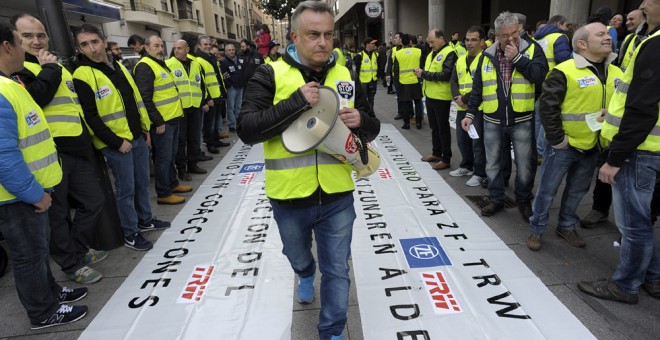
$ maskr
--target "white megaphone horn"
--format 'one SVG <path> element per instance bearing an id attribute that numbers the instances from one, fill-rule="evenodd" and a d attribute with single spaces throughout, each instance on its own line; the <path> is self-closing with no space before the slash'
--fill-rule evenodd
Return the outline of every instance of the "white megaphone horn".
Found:
<path id="1" fill-rule="evenodd" d="M 305 112 L 282 133 L 282 142 L 285 149 L 290 153 L 299 154 L 315 149 L 330 155 L 338 160 L 351 166 L 358 178 L 369 176 L 378 170 L 380 163 L 380 155 L 373 146 L 363 141 L 348 128 L 339 117 L 340 99 L 338 95 L 332 88 L 325 86 L 319 86 L 319 102 L 313 107 Z M 363 158 L 368 158 L 368 162 L 363 162 Z"/>

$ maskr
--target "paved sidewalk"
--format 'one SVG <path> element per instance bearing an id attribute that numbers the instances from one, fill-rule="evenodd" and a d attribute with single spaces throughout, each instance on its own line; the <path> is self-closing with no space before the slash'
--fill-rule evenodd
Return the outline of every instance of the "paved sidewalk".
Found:
<path id="1" fill-rule="evenodd" d="M 544 236 L 544 248 L 538 252 L 530 252 L 524 243 L 530 230 L 515 207 L 484 220 L 491 228 L 547 286 L 568 309 L 599 339 L 656 339 L 660 337 L 660 301 L 652 299 L 646 292 L 641 291 L 639 305 L 627 305 L 595 299 L 578 292 L 576 285 L 577 281 L 609 278 L 618 263 L 619 250 L 611 245 L 618 239 L 618 233 L 611 214 L 609 221 L 593 229 L 578 229 L 588 244 L 586 248 L 580 249 L 569 246 L 551 232 L 556 219 L 559 202 L 555 202 L 552 208 L 549 232 Z M 108 259 L 93 267 L 104 274 L 104 279 L 88 287 L 90 291 L 88 296 L 77 304 L 87 304 L 90 309 L 88 316 L 82 320 L 70 325 L 50 328 L 40 331 L 30 331 L 27 317 L 16 295 L 11 267 L 0 280 L 0 304 L 5 310 L 0 322 L 0 339 L 75 339 L 81 334 L 145 254 L 122 247 L 111 251 Z M 301 340 L 318 340 L 316 326 L 320 306 L 317 298 L 311 305 L 303 306 L 294 301 L 292 339 Z M 381 122 L 394 124 L 398 129 L 402 123 L 394 120 L 396 105 L 395 96 L 386 94 L 386 89 L 379 86 L 376 98 L 376 111 Z M 425 119 L 423 129 L 400 130 L 410 143 L 423 155 L 431 153 L 429 122 Z M 363 339 L 357 298 L 353 285 L 351 293 L 348 323 L 344 338 L 354 340 Z M 466 177 L 450 177 L 448 169 L 438 172 L 461 197 L 487 195 L 486 189 L 465 186 Z M 164 220 L 172 220 L 183 206 L 160 206 L 156 204 L 152 185 L 152 206 L 155 215 Z M 53 273 L 61 285 L 78 286 L 66 279 L 57 266 L 52 264 Z M 210 171 L 217 164 L 229 148 L 225 148 L 211 161 L 199 164 Z M 460 154 L 454 140 L 452 170 L 460 163 Z M 590 194 L 579 207 L 580 214 L 585 214 L 591 206 Z M 204 181 L 206 175 L 193 175 L 192 185 L 195 189 Z M 162 232 L 152 232 L 144 234 L 152 241 L 156 241 Z M 506 195 L 513 197 L 514 184 L 512 179 Z M 478 207 L 468 200 L 468 204 L 478 213 Z M 236 135 L 232 133 L 231 140 L 236 141 Z"/>

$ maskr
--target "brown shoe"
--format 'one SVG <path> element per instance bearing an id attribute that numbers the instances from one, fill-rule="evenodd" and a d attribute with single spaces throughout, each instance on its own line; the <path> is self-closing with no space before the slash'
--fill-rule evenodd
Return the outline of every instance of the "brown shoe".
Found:
<path id="1" fill-rule="evenodd" d="M 575 230 L 566 230 L 556 229 L 556 234 L 561 237 L 565 239 L 569 244 L 575 247 L 585 247 L 586 245 L 585 241 L 581 238 Z"/>
<path id="2" fill-rule="evenodd" d="M 434 155 L 429 155 L 427 156 L 423 156 L 421 159 L 421 161 L 428 162 L 437 162 L 441 161 L 441 158 Z"/>
<path id="3" fill-rule="evenodd" d="M 175 205 L 184 203 L 185 202 L 185 198 L 180 196 L 175 195 L 171 195 L 166 197 L 161 198 L 157 198 L 157 204 Z"/>
<path id="4" fill-rule="evenodd" d="M 440 161 L 436 163 L 432 166 L 432 169 L 437 170 L 442 170 L 450 168 L 450 164 L 444 162 L 444 161 Z"/>
<path id="5" fill-rule="evenodd" d="M 180 185 L 172 189 L 173 194 L 174 193 L 185 193 L 190 192 L 193 190 L 192 186 Z"/>
<path id="6" fill-rule="evenodd" d="M 542 244 L 541 241 L 541 236 L 533 233 L 528 236 L 527 241 L 527 248 L 533 251 L 536 251 L 540 249 Z"/>
<path id="7" fill-rule="evenodd" d="M 229 136 L 229 132 L 227 131 L 223 131 L 219 132 L 219 138 L 221 139 L 230 137 Z"/>

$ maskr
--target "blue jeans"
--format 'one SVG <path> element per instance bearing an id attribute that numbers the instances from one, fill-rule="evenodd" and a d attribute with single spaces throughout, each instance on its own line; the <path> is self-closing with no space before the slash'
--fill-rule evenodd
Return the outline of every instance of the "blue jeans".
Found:
<path id="1" fill-rule="evenodd" d="M 582 152 L 570 147 L 566 149 L 548 148 L 541 168 L 540 183 L 532 207 L 533 215 L 530 219 L 530 227 L 533 233 L 539 235 L 543 233 L 547 227 L 549 216 L 549 209 L 565 176 L 566 184 L 562 196 L 557 228 L 561 230 L 574 230 L 579 221 L 579 217 L 576 212 L 578 206 L 584 196 L 588 193 L 593 176 L 598 154 L 597 150 Z"/>
<path id="2" fill-rule="evenodd" d="M 504 199 L 504 183 L 502 173 L 502 152 L 501 148 L 503 139 L 508 137 L 512 141 L 516 165 L 515 194 L 516 198 L 516 202 L 523 203 L 531 201 L 532 197 L 532 191 L 536 168 L 532 164 L 532 153 L 533 139 L 532 121 L 530 120 L 508 126 L 504 126 L 484 121 L 484 140 L 486 155 L 486 172 L 489 182 L 488 186 L 490 199 L 494 202 L 502 202 Z"/>
<path id="3" fill-rule="evenodd" d="M 544 154 L 547 147 L 547 141 L 546 141 L 544 129 L 542 125 L 541 120 L 539 106 L 540 101 L 536 99 L 535 106 L 534 124 L 535 132 L 536 148 L 538 157 L 544 157 Z"/>
<path id="4" fill-rule="evenodd" d="M 165 123 L 165 129 L 164 133 L 160 135 L 156 133 L 156 127 L 152 125 L 151 131 L 154 159 L 154 167 L 155 189 L 158 199 L 172 195 L 172 189 L 179 185 L 175 163 L 176 155 L 178 151 L 179 137 L 179 123 L 168 123 Z"/>
<path id="5" fill-rule="evenodd" d="M 350 194 L 332 203 L 307 207 L 297 207 L 289 206 L 279 201 L 271 200 L 273 215 L 278 225 L 283 245 L 283 254 L 286 255 L 295 273 L 303 277 L 308 277 L 315 272 L 315 260 L 311 251 L 313 232 L 316 239 L 319 268 L 322 275 L 320 291 L 321 299 L 321 309 L 319 318 L 318 331 L 322 340 L 329 339 L 333 335 L 342 334 L 347 318 L 349 292 L 350 286 L 349 269 L 349 262 L 353 223 L 356 217 L 353 205 L 354 197 Z"/>
<path id="6" fill-rule="evenodd" d="M 660 153 L 651 152 L 638 150 L 625 161 L 615 179 L 616 183 L 612 185 L 613 191 L 613 201 L 616 223 L 622 237 L 620 261 L 612 278 L 617 285 L 629 294 L 636 294 L 644 281 L 660 285 L 660 241 L 654 231 L 651 218 L 651 204 L 654 188 L 660 179 Z"/>
<path id="7" fill-rule="evenodd" d="M 142 224 L 148 224 L 152 218 L 152 213 L 149 198 L 150 193 L 149 188 L 150 181 L 149 170 L 149 153 L 143 137 L 138 138 L 138 139 L 131 141 L 132 148 L 129 153 L 123 154 L 116 150 L 107 147 L 101 150 L 113 174 L 115 187 L 115 197 L 119 218 L 124 236 L 133 235 L 139 231 L 137 227 L 138 222 Z"/>
<path id="8" fill-rule="evenodd" d="M 479 139 L 472 139 L 462 127 L 461 122 L 465 117 L 466 111 L 458 110 L 456 118 L 456 135 L 458 147 L 462 157 L 459 167 L 472 170 L 475 176 L 486 177 L 485 169 L 486 163 L 483 137 L 483 117 L 481 114 L 475 115 L 472 123 L 479 135 Z"/>
<path id="9" fill-rule="evenodd" d="M 236 121 L 240 113 L 241 105 L 242 104 L 243 90 L 242 88 L 230 87 L 227 90 L 228 99 L 227 97 L 227 112 L 228 128 L 232 129 L 236 128 Z"/>
<path id="10" fill-rule="evenodd" d="M 16 289 L 20 300 L 26 311 L 31 323 L 36 324 L 45 320 L 58 310 L 59 306 L 57 298 L 62 289 L 53 278 L 49 264 L 49 220 L 48 213 L 36 213 L 33 205 L 20 202 L 0 205 L 0 232 L 4 236 L 13 263 Z"/>

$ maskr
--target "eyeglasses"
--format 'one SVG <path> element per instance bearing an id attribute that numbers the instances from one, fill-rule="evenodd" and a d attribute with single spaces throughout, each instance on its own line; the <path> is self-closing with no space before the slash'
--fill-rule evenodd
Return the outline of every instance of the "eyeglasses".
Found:
<path id="1" fill-rule="evenodd" d="M 497 35 L 499 39 L 504 40 L 508 39 L 510 37 L 514 37 L 520 33 L 518 32 L 520 31 L 516 30 L 509 33 L 502 33 L 498 32 Z"/>

